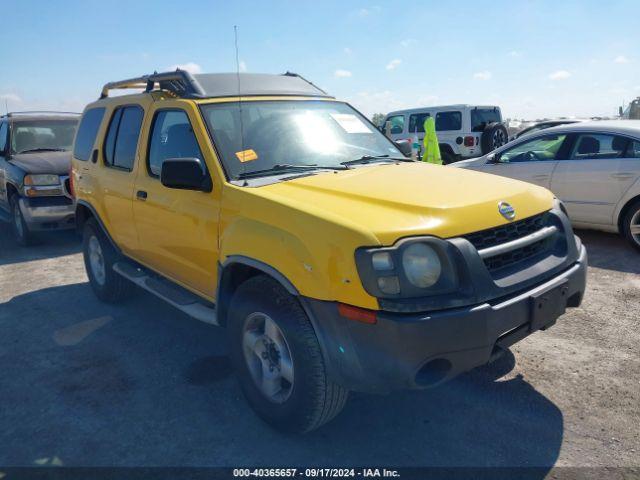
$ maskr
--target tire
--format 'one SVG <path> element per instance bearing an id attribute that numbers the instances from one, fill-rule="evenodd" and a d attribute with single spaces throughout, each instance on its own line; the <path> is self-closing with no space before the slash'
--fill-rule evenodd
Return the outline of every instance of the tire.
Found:
<path id="1" fill-rule="evenodd" d="M 506 127 L 501 123 L 489 123 L 485 128 L 482 134 L 480 143 L 481 143 L 482 154 L 485 155 L 505 144 L 508 142 L 508 133 Z"/>
<path id="2" fill-rule="evenodd" d="M 28 246 L 35 243 L 35 238 L 33 233 L 29 229 L 22 214 L 19 204 L 20 197 L 16 194 L 13 194 L 10 199 L 10 203 L 12 218 L 12 228 L 13 236 L 16 242 L 17 243 L 22 246 Z"/>
<path id="3" fill-rule="evenodd" d="M 83 254 L 85 266 L 91 287 L 98 298 L 107 303 L 117 303 L 125 300 L 131 296 L 135 290 L 134 285 L 113 270 L 113 264 L 120 260 L 119 256 L 95 220 L 91 218 L 85 222 L 83 230 Z"/>
<path id="4" fill-rule="evenodd" d="M 316 429 L 336 416 L 345 405 L 349 391 L 334 383 L 328 378 L 318 339 L 308 318 L 296 298 L 289 294 L 279 283 L 267 276 L 260 275 L 251 278 L 239 286 L 231 300 L 227 325 L 230 342 L 231 359 L 245 397 L 252 408 L 265 422 L 282 431 L 301 433 Z"/>
<path id="5" fill-rule="evenodd" d="M 622 232 L 625 237 L 634 248 L 640 250 L 640 200 L 637 200 L 630 206 L 626 212 L 622 222 Z"/>
<path id="6" fill-rule="evenodd" d="M 455 156 L 449 152 L 447 151 L 442 151 L 441 149 L 441 155 L 442 163 L 443 165 L 447 165 L 455 162 L 456 160 Z"/>

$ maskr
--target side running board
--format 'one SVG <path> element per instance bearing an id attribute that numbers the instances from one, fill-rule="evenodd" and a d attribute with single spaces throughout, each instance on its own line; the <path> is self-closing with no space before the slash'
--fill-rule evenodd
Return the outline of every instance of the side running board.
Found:
<path id="1" fill-rule="evenodd" d="M 126 260 L 116 262 L 113 266 L 114 271 L 121 275 L 133 283 L 155 295 L 195 319 L 214 325 L 218 325 L 215 306 L 210 303 L 178 285 Z"/>

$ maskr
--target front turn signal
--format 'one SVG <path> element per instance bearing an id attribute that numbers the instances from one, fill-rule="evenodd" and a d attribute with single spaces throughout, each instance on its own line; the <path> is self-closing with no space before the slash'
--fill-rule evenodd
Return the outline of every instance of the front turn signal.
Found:
<path id="1" fill-rule="evenodd" d="M 338 303 L 338 311 L 341 316 L 345 318 L 363 323 L 372 324 L 377 324 L 377 312 L 375 311 L 341 303 Z"/>

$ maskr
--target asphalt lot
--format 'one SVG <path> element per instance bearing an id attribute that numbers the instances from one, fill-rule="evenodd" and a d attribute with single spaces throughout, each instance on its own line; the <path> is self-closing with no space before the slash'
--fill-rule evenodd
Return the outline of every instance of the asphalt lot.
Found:
<path id="1" fill-rule="evenodd" d="M 0 414 L 0 465 L 137 466 L 235 466 L 248 465 L 369 466 L 636 466 L 640 465 L 640 338 L 638 316 L 640 309 L 640 256 L 615 235 L 578 231 L 590 254 L 589 287 L 583 307 L 569 311 L 550 331 L 538 333 L 512 348 L 513 354 L 434 390 L 396 393 L 388 396 L 353 395 L 343 413 L 320 430 L 304 436 L 283 436 L 263 424 L 248 408 L 233 377 L 226 355 L 224 331 L 190 319 L 145 292 L 123 305 L 113 306 L 100 303 L 92 294 L 85 275 L 78 239 L 71 233 L 48 235 L 43 244 L 25 249 L 12 245 L 4 225 L 0 225 Z"/>

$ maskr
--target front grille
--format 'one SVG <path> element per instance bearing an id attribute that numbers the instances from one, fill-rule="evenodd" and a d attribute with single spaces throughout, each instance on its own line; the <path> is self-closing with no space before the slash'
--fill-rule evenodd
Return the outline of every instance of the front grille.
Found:
<path id="1" fill-rule="evenodd" d="M 546 250 L 546 248 L 549 242 L 545 239 L 535 243 L 509 252 L 485 259 L 485 264 L 490 271 L 494 271 L 527 259 L 532 257 Z"/>
<path id="2" fill-rule="evenodd" d="M 472 243 L 477 250 L 480 250 L 521 238 L 533 233 L 548 225 L 548 211 L 540 214 L 518 221 L 501 226 L 469 234 L 463 237 Z"/>
<path id="3" fill-rule="evenodd" d="M 472 233 L 464 236 L 467 240 L 471 242 L 478 251 L 525 237 L 536 232 L 550 224 L 550 215 L 547 211 L 540 214 L 515 222 L 494 228 Z M 548 250 L 553 246 L 555 239 L 551 237 L 526 246 L 483 259 L 490 273 L 531 258 Z"/>

